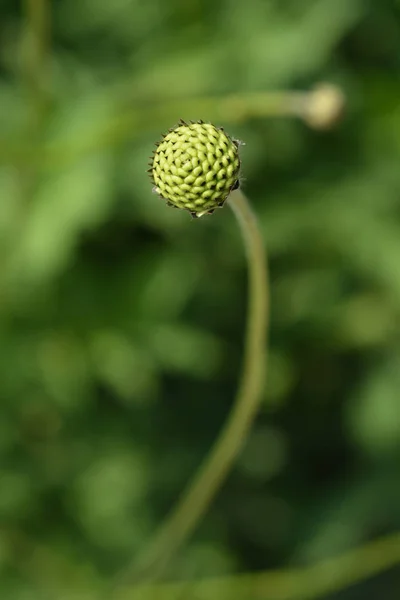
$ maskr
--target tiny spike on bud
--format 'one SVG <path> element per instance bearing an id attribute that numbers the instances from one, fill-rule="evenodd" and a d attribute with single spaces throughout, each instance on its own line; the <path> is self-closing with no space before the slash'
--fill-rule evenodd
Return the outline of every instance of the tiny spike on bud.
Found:
<path id="1" fill-rule="evenodd" d="M 234 184 L 231 189 L 231 191 L 233 191 L 239 188 L 240 185 L 239 178 Z"/>
<path id="2" fill-rule="evenodd" d="M 179 124 L 162 137 L 162 141 L 158 142 L 150 160 L 149 169 L 150 176 L 154 183 L 156 193 L 167 201 L 168 205 L 188 210 L 193 218 L 197 218 L 207 214 L 212 214 L 216 208 L 223 206 L 231 191 L 239 187 L 240 158 L 238 149 L 239 143 L 228 136 L 223 129 L 202 121 L 189 121 L 188 125 L 184 120 L 180 119 Z M 198 160 L 191 160 L 198 155 Z M 196 169 L 195 176 L 192 172 Z"/>

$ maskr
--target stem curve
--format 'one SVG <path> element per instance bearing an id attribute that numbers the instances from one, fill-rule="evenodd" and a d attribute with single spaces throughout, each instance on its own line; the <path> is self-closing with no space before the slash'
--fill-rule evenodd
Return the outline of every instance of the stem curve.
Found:
<path id="1" fill-rule="evenodd" d="M 228 202 L 234 213 L 240 227 L 246 251 L 248 267 L 248 298 L 247 321 L 242 375 L 233 407 L 221 432 L 205 460 L 156 534 L 144 551 L 122 574 L 118 581 L 121 586 L 133 582 L 154 581 L 159 578 L 169 562 L 193 531 L 221 486 L 244 442 L 258 409 L 263 388 L 267 354 L 267 333 L 269 322 L 269 289 L 267 273 L 267 262 L 264 244 L 258 225 L 257 220 L 245 195 L 239 189 L 231 193 Z"/>

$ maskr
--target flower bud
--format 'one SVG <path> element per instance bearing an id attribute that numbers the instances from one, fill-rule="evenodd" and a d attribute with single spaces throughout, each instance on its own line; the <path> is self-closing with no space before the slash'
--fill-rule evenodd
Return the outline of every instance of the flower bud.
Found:
<path id="1" fill-rule="evenodd" d="M 188 210 L 193 217 L 199 217 L 205 214 L 211 214 L 214 209 L 223 205 L 231 191 L 239 186 L 240 159 L 238 149 L 239 143 L 228 136 L 222 129 L 201 121 L 187 124 L 182 120 L 177 127 L 169 131 L 158 144 L 153 154 L 149 171 L 155 186 L 154 191 L 161 197 L 167 200 L 168 205 Z"/>
<path id="2" fill-rule="evenodd" d="M 331 128 L 337 124 L 343 116 L 345 108 L 345 99 L 344 95 L 340 89 L 334 85 L 330 84 L 321 84 L 310 93 L 305 112 L 304 117 L 307 124 L 314 129 L 327 130 Z"/>

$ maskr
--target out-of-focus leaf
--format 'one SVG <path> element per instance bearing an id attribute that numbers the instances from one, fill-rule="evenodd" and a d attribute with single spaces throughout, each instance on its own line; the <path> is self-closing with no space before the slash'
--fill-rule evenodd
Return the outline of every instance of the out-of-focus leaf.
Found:
<path id="1" fill-rule="evenodd" d="M 141 507 L 145 492 L 146 480 L 146 467 L 143 459 L 138 455 L 133 456 L 126 451 L 113 450 L 99 456 L 83 470 L 74 483 L 72 488 L 71 505 L 77 520 L 81 522 L 90 539 L 97 544 L 106 548 L 138 547 L 141 541 L 142 536 L 147 534 L 146 516 Z"/>
<path id="2" fill-rule="evenodd" d="M 154 397 L 158 381 L 156 367 L 150 356 L 146 356 L 143 351 L 136 347 L 125 337 L 115 332 L 100 331 L 93 335 L 91 342 L 91 354 L 95 372 L 101 380 L 109 386 L 126 404 L 132 402 L 142 405 Z"/>
<path id="3" fill-rule="evenodd" d="M 377 364 L 366 379 L 357 395 L 348 406 L 348 417 L 351 434 L 357 443 L 368 453 L 378 454 L 390 452 L 400 446 L 400 408 L 399 399 L 400 377 L 400 357 L 394 353 L 381 364 Z"/>
<path id="4" fill-rule="evenodd" d="M 147 337 L 149 348 L 159 362 L 162 367 L 168 370 L 191 374 L 193 376 L 201 378 L 208 376 L 212 373 L 216 373 L 221 364 L 222 346 L 214 336 L 203 331 L 180 324 L 170 325 L 159 323 L 147 332 Z"/>
<path id="5" fill-rule="evenodd" d="M 102 222 L 109 212 L 112 201 L 110 193 L 110 179 L 112 171 L 112 164 L 108 155 L 98 155 L 77 163 L 64 172 L 55 174 L 48 179 L 39 190 L 33 204 L 21 235 L 17 240 L 12 265 L 14 273 L 11 277 L 16 279 L 20 285 L 46 282 L 68 265 L 82 233 Z"/>

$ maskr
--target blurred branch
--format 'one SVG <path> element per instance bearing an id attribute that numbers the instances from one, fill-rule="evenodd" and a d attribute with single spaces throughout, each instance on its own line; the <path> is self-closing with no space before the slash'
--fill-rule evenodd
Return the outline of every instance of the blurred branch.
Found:
<path id="1" fill-rule="evenodd" d="M 400 564 L 400 532 L 382 538 L 340 555 L 307 567 L 283 569 L 250 574 L 237 575 L 199 580 L 130 586 L 125 586 L 112 594 L 107 593 L 108 600 L 309 600 L 318 600 L 328 594 L 336 593 L 367 580 Z M 21 574 L 45 595 L 50 593 L 53 600 L 70 600 L 82 597 L 92 600 L 98 600 L 103 597 L 101 589 L 104 583 L 87 565 L 71 565 L 65 557 L 44 546 L 33 543 L 21 534 L 3 532 L 10 544 L 10 552 L 14 565 Z"/>
<path id="2" fill-rule="evenodd" d="M 49 5 L 49 0 L 23 0 L 24 18 L 21 37 L 19 41 L 20 63 L 20 85 L 26 97 L 27 111 L 27 122 L 23 122 L 22 133 L 23 141 L 21 146 L 12 141 L 9 148 L 0 148 L 0 160 L 6 163 L 14 163 L 18 176 L 18 187 L 15 199 L 13 219 L 9 237 L 10 245 L 0 257 L 1 265 L 0 287 L 1 305 L 0 310 L 4 310 L 9 300 L 9 292 L 8 273 L 12 271 L 13 254 L 17 249 L 16 239 L 24 236 L 24 227 L 29 217 L 29 207 L 37 181 L 37 176 L 43 156 L 40 140 L 47 110 L 47 93 L 45 87 L 47 62 L 49 50 L 49 32 L 50 28 Z M 38 160 L 34 159 L 37 154 Z"/>
<path id="3" fill-rule="evenodd" d="M 319 129 L 327 129 L 335 124 L 343 112 L 345 101 L 341 89 L 329 84 L 321 84 L 312 90 L 304 92 L 291 91 L 257 92 L 228 95 L 224 97 L 211 97 L 180 99 L 133 108 L 105 124 L 101 130 L 93 133 L 93 138 L 85 140 L 77 139 L 65 144 L 55 143 L 39 148 L 28 144 L 24 147 L 12 145 L 0 147 L 0 160 L 9 160 L 11 154 L 18 161 L 44 168 L 63 167 L 89 153 L 121 144 L 150 129 L 156 130 L 172 124 L 182 118 L 187 120 L 200 118 L 219 123 L 240 123 L 252 118 L 293 117 L 302 119 L 311 127 Z"/>
<path id="4" fill-rule="evenodd" d="M 25 16 L 24 29 L 21 42 L 21 84 L 27 96 L 28 108 L 28 120 L 24 137 L 26 145 L 33 157 L 36 152 L 41 157 L 40 138 L 45 120 L 48 102 L 47 92 L 45 87 L 49 46 L 50 17 L 48 0 L 24 0 Z M 21 190 L 20 211 L 21 223 L 25 217 L 25 209 L 34 190 L 37 172 L 41 165 L 38 161 L 16 156 L 11 152 L 9 156 L 5 157 L 7 162 L 14 161 L 18 166 L 20 174 L 20 186 Z M 0 149 L 0 157 L 2 153 Z"/>
<path id="5" fill-rule="evenodd" d="M 176 600 L 182 598 L 188 600 L 313 600 L 345 589 L 392 567 L 400 562 L 400 532 L 373 542 L 335 558 L 328 559 L 310 567 L 269 571 L 257 574 L 218 578 L 199 581 L 137 586 L 123 589 L 117 594 L 112 596 L 112 600 Z"/>
<path id="6" fill-rule="evenodd" d="M 22 76 L 31 104 L 31 117 L 29 133 L 31 139 L 36 139 L 41 130 L 48 103 L 48 97 L 46 89 L 48 58 L 49 60 L 50 30 L 50 25 L 49 4 L 48 0 L 24 0 L 25 8 L 25 21 L 26 19 L 25 31 L 22 43 Z"/>

